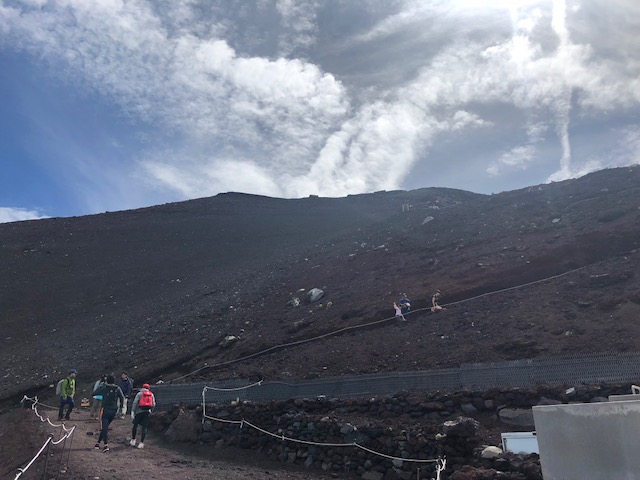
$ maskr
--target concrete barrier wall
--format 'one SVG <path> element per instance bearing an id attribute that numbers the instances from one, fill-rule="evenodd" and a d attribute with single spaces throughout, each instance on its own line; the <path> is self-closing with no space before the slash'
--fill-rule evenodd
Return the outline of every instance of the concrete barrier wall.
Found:
<path id="1" fill-rule="evenodd" d="M 548 480 L 632 480 L 640 478 L 640 401 L 630 401 L 538 406 L 533 407 L 534 418 L 539 448 L 543 479 Z"/>

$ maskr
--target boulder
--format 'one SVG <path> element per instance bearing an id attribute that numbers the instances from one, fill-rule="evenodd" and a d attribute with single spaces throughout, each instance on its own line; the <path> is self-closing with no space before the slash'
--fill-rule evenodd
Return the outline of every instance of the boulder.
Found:
<path id="1" fill-rule="evenodd" d="M 239 337 L 238 337 L 231 335 L 227 335 L 218 345 L 223 348 L 227 348 L 228 347 L 239 340 Z"/>
<path id="2" fill-rule="evenodd" d="M 352 432 L 357 429 L 352 425 L 349 423 L 347 423 L 340 428 L 340 433 L 344 435 L 352 433 Z"/>
<path id="3" fill-rule="evenodd" d="M 174 442 L 196 442 L 199 440 L 201 424 L 199 420 L 196 416 L 195 412 L 182 410 L 177 417 L 171 424 L 163 436 L 168 440 Z"/>
<path id="4" fill-rule="evenodd" d="M 462 404 L 461 405 L 461 410 L 467 415 L 473 415 L 478 413 L 477 409 L 473 404 L 469 403 L 464 403 Z"/>
<path id="5" fill-rule="evenodd" d="M 532 409 L 525 409 L 503 408 L 498 413 L 500 420 L 504 423 L 510 425 L 531 427 L 535 426 L 534 421 Z"/>
<path id="6" fill-rule="evenodd" d="M 324 293 L 325 292 L 321 289 L 317 288 L 312 288 L 307 294 L 307 300 L 310 304 L 318 300 L 323 297 Z"/>
<path id="7" fill-rule="evenodd" d="M 472 418 L 464 417 L 459 417 L 458 419 L 444 422 L 442 430 L 444 434 L 450 437 L 471 437 L 475 436 L 480 424 Z"/>
<path id="8" fill-rule="evenodd" d="M 481 453 L 481 458 L 486 459 L 492 459 L 497 457 L 503 454 L 503 452 L 501 448 L 494 446 L 487 446 Z"/>

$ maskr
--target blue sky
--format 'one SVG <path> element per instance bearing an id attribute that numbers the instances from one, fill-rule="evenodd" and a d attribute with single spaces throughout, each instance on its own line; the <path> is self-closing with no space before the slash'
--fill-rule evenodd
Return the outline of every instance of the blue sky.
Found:
<path id="1" fill-rule="evenodd" d="M 70 216 L 133 208 L 236 191 L 291 198 L 313 195 L 335 196 L 389 189 L 440 186 L 490 193 L 576 177 L 598 169 L 640 163 L 640 50 L 636 46 L 640 25 L 640 3 L 634 0 L 388 0 L 379 2 L 348 0 L 240 0 L 155 2 L 140 0 L 0 0 L 0 222 L 55 216 Z"/>

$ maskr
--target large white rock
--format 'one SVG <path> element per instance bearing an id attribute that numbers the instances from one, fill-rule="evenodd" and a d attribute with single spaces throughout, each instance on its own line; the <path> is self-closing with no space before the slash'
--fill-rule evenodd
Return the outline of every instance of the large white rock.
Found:
<path id="1" fill-rule="evenodd" d="M 324 291 L 322 289 L 316 288 L 312 288 L 307 294 L 307 300 L 311 303 L 312 303 L 320 299 L 324 295 Z"/>
<path id="2" fill-rule="evenodd" d="M 495 458 L 503 454 L 503 452 L 501 448 L 494 446 L 488 446 L 483 450 L 481 454 L 481 458 L 486 459 L 490 459 Z"/>

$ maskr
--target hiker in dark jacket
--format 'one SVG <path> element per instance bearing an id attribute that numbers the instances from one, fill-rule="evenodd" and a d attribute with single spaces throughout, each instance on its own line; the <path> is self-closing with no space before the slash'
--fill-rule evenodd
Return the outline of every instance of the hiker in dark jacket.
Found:
<path id="1" fill-rule="evenodd" d="M 106 379 L 106 384 L 93 391 L 94 395 L 100 395 L 104 398 L 102 400 L 101 423 L 101 432 L 94 449 L 100 449 L 100 442 L 104 440 L 104 452 L 109 452 L 108 439 L 108 432 L 109 426 L 117 414 L 118 408 L 118 400 L 122 406 L 125 401 L 125 397 L 119 386 L 115 385 L 115 379 L 113 375 L 108 375 Z"/>
<path id="2" fill-rule="evenodd" d="M 397 303 L 400 306 L 401 310 L 401 314 L 404 315 L 409 313 L 411 307 L 411 303 L 409 299 L 408 298 L 406 293 L 403 293 L 400 299 Z"/>
<path id="3" fill-rule="evenodd" d="M 136 437 L 138 424 L 141 426 L 141 437 L 138 446 L 140 449 L 144 448 L 144 443 L 151 413 L 156 404 L 154 393 L 151 392 L 149 384 L 144 383 L 141 390 L 136 396 L 132 404 L 131 415 L 133 424 L 130 445 L 136 447 Z"/>
<path id="4" fill-rule="evenodd" d="M 124 418 L 127 412 L 127 402 L 132 393 L 133 389 L 133 380 L 128 376 L 127 372 L 122 372 L 120 380 L 118 384 L 123 393 L 125 397 L 125 400 L 121 407 L 122 409 L 120 413 L 120 418 Z"/>

